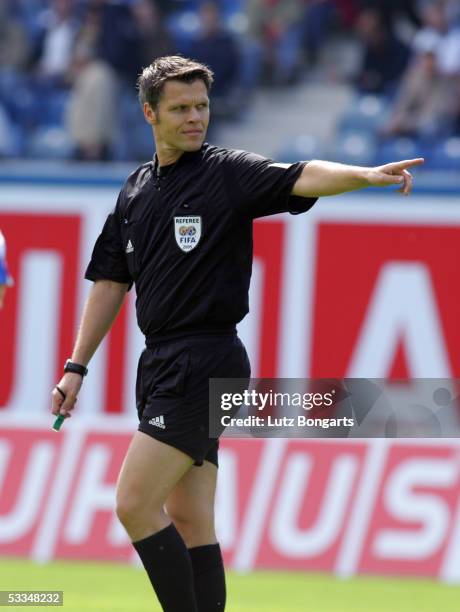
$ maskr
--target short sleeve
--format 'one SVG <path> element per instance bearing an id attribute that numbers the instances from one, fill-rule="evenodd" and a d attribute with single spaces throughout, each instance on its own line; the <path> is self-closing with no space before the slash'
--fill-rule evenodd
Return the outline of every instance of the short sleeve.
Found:
<path id="1" fill-rule="evenodd" d="M 234 182 L 234 189 L 236 196 L 236 205 L 242 213 L 254 218 L 262 217 L 283 212 L 298 214 L 308 211 L 316 202 L 317 198 L 305 198 L 291 195 L 292 190 L 303 169 L 309 162 L 303 161 L 291 164 L 283 164 L 253 153 L 242 151 L 231 151 L 228 160 L 228 172 Z"/>
<path id="2" fill-rule="evenodd" d="M 119 207 L 123 197 L 123 192 L 121 192 L 115 208 L 108 216 L 101 233 L 96 241 L 90 261 L 85 274 L 85 278 L 92 281 L 101 280 L 110 280 L 121 283 L 128 283 L 131 289 L 133 281 L 129 271 L 123 246 L 120 223 Z"/>

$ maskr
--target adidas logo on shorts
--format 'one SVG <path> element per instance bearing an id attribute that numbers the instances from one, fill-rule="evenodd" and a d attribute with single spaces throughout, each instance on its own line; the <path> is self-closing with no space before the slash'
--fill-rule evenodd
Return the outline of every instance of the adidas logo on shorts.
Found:
<path id="1" fill-rule="evenodd" d="M 155 417 L 149 420 L 149 424 L 158 427 L 162 429 L 165 429 L 164 417 L 162 414 L 161 416 Z"/>

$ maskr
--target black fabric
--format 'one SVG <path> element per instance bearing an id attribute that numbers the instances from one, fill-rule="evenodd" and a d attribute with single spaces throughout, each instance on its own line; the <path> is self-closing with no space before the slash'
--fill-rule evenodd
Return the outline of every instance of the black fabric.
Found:
<path id="1" fill-rule="evenodd" d="M 291 191 L 306 162 L 284 165 L 251 153 L 219 148 L 205 144 L 199 151 L 184 154 L 165 172 L 157 173 L 156 162 L 151 162 L 140 167 L 128 178 L 95 246 L 86 274 L 87 280 L 107 279 L 123 283 L 135 283 L 137 296 L 136 310 L 139 327 L 145 336 L 159 336 L 168 333 L 238 324 L 248 311 L 248 292 L 252 268 L 252 223 L 255 218 L 287 211 L 295 214 L 309 210 L 316 199 L 291 197 Z M 187 241 L 197 246 L 186 252 L 179 247 Z M 179 235 L 180 231 L 189 231 L 196 235 Z M 198 241 L 198 226 L 202 234 Z"/>
<path id="2" fill-rule="evenodd" d="M 213 544 L 190 548 L 189 553 L 192 565 L 194 581 L 194 586 L 198 612 L 221 612 L 225 610 L 226 596 L 226 587 L 224 566 L 220 547 L 217 543 Z"/>
<path id="3" fill-rule="evenodd" d="M 194 591 L 193 572 L 190 557 L 184 542 L 173 524 L 144 539 L 132 543 L 139 555 L 160 603 L 165 612 L 198 612 Z"/>
<path id="4" fill-rule="evenodd" d="M 233 150 L 228 152 L 226 163 L 226 173 L 232 185 L 234 204 L 242 218 L 254 219 L 284 212 L 295 214 L 308 211 L 316 201 L 316 198 L 303 198 L 291 195 L 292 188 L 307 162 L 299 162 L 292 164 L 282 164 L 253 153 L 243 151 Z"/>
<path id="5" fill-rule="evenodd" d="M 209 437 L 209 378 L 235 378 L 249 380 L 250 374 L 250 363 L 244 346 L 236 335 L 216 336 L 205 335 L 188 337 L 169 342 L 159 343 L 156 348 L 144 350 L 139 360 L 136 385 L 136 401 L 139 419 L 139 430 L 182 451 L 194 459 L 195 465 L 202 465 L 204 459 L 218 466 L 217 454 L 218 440 Z"/>
<path id="6" fill-rule="evenodd" d="M 109 214 L 94 247 L 91 261 L 87 269 L 86 277 L 94 281 L 106 279 L 121 283 L 129 283 L 129 288 L 131 288 L 133 282 L 127 265 L 125 252 L 122 241 L 121 226 L 116 212 L 122 198 L 120 194 L 114 211 Z"/>

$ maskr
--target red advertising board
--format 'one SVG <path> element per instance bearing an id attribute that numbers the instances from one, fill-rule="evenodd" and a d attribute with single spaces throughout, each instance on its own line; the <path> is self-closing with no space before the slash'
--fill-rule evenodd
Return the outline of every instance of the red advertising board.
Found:
<path id="1" fill-rule="evenodd" d="M 251 312 L 240 326 L 240 333 L 249 350 L 254 376 L 277 377 L 455 377 L 460 371 L 460 363 L 456 349 L 460 341 L 460 328 L 456 321 L 460 303 L 460 290 L 455 282 L 456 263 L 460 257 L 460 211 L 446 203 L 417 203 L 407 210 L 394 199 L 382 199 L 382 203 L 367 202 L 333 205 L 320 201 L 310 213 L 296 217 L 285 215 L 259 220 L 255 225 L 253 281 L 250 294 Z M 0 411 L 30 410 L 43 414 L 48 410 L 49 392 L 71 350 L 79 316 L 89 284 L 82 278 L 95 240 L 116 193 L 107 189 L 103 198 L 96 192 L 79 194 L 79 190 L 19 189 L 0 194 L 0 225 L 8 241 L 8 261 L 17 284 L 9 291 L 0 322 L 1 342 Z M 133 290 L 102 350 L 93 361 L 85 389 L 92 401 L 81 398 L 88 412 L 129 413 L 133 410 L 133 380 L 143 340 L 135 326 Z"/>
<path id="2" fill-rule="evenodd" d="M 357 573 L 430 576 L 451 581 L 460 581 L 458 522 L 460 510 L 460 477 L 459 444 L 450 442 L 356 441 L 259 440 L 222 440 L 220 476 L 216 505 L 218 532 L 227 565 L 238 569 L 271 568 L 336 572 L 342 575 Z M 37 426 L 24 428 L 16 418 L 0 428 L 1 481 L 0 526 L 0 555 L 26 556 L 38 559 L 69 558 L 134 562 L 133 550 L 114 513 L 116 478 L 130 439 L 129 421 L 104 417 L 95 425 L 81 421 L 57 435 Z"/>
<path id="3" fill-rule="evenodd" d="M 71 350 L 79 316 L 89 285 L 82 277 L 95 240 L 117 194 L 112 188 L 7 187 L 0 192 L 0 227 L 7 238 L 9 266 L 17 284 L 8 291 L 0 319 L 0 554 L 30 556 L 41 560 L 55 557 L 133 560 L 130 544 L 113 514 L 114 489 L 120 462 L 136 424 L 133 392 L 136 363 L 144 342 L 135 326 L 133 290 L 108 339 L 94 357 L 78 403 L 78 412 L 59 437 L 48 432 L 50 393 Z M 254 377 L 456 377 L 460 374 L 458 312 L 460 308 L 460 290 L 454 280 L 460 253 L 460 208 L 439 197 L 404 200 L 389 196 L 319 202 L 307 215 L 266 218 L 255 223 L 254 270 L 250 296 L 251 313 L 238 328 L 250 354 Z M 219 531 L 227 562 L 235 568 L 272 567 L 333 571 L 343 575 L 366 573 L 429 575 L 460 582 L 460 528 L 458 447 L 457 442 L 228 440 L 221 445 L 221 484 L 217 501 Z"/>
<path id="4" fill-rule="evenodd" d="M 446 377 L 460 375 L 460 357 L 456 349 L 460 342 L 460 327 L 458 323 L 458 309 L 460 305 L 460 287 L 452 281 L 456 274 L 460 240 L 460 226 L 375 223 L 349 222 L 345 224 L 322 222 L 317 227 L 317 258 L 315 278 L 311 375 L 316 377 L 371 376 L 375 378 Z M 366 368 L 371 370 L 370 374 L 363 373 Z"/>

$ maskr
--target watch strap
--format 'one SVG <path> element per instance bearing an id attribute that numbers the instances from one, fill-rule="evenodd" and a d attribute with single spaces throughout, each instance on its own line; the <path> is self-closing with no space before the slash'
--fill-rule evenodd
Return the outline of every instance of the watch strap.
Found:
<path id="1" fill-rule="evenodd" d="M 88 373 L 88 369 L 84 366 L 80 364 L 73 362 L 69 359 L 65 362 L 64 371 L 64 372 L 68 372 L 80 374 L 83 377 L 87 375 Z"/>

